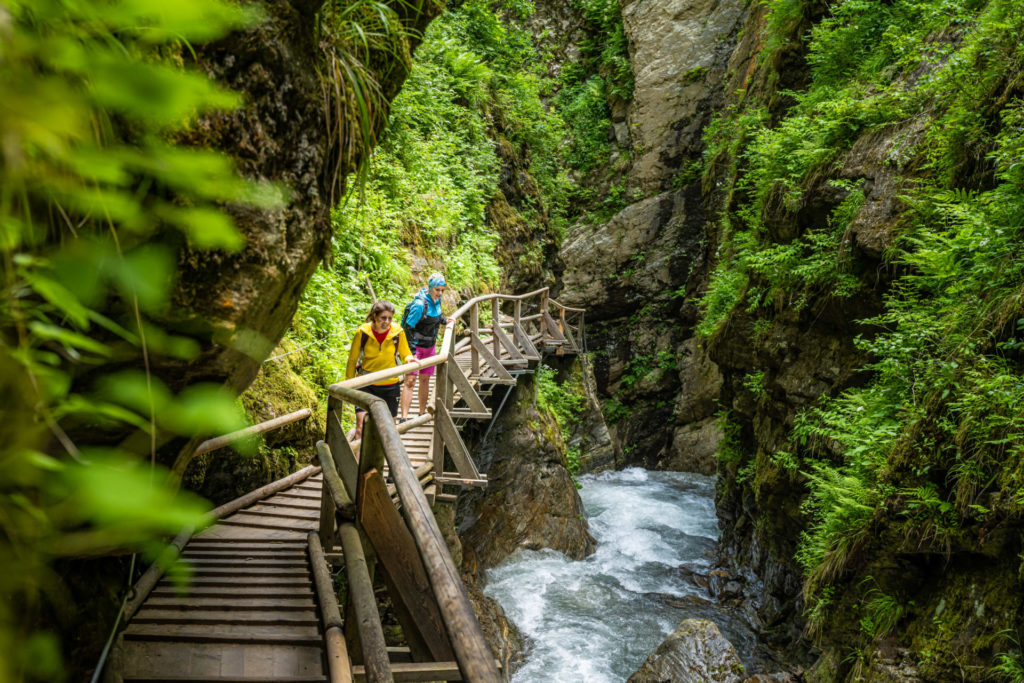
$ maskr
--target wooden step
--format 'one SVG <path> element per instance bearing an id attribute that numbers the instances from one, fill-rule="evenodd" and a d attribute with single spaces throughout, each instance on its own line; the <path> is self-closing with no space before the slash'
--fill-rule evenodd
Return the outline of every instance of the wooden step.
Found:
<path id="1" fill-rule="evenodd" d="M 297 520 L 304 521 L 319 517 L 319 507 L 315 510 L 301 510 L 289 509 L 272 505 L 261 505 L 242 510 L 239 514 L 249 515 L 274 519 Z"/>
<path id="2" fill-rule="evenodd" d="M 297 550 L 306 551 L 309 544 L 305 541 L 300 543 L 295 541 L 269 539 L 256 541 L 252 539 L 218 539 L 200 536 L 191 538 L 185 550 L 197 549 L 214 550 L 221 550 L 228 549 L 232 551 L 243 549 L 262 550 Z"/>
<path id="3" fill-rule="evenodd" d="M 267 676 L 247 677 L 197 674 L 193 676 L 160 675 L 155 677 L 145 676 L 125 676 L 122 680 L 126 683 L 172 683 L 179 682 L 212 683 L 326 683 L 330 680 L 325 675 L 313 676 Z"/>
<path id="4" fill-rule="evenodd" d="M 128 640 L 123 643 L 124 680 L 137 682 L 176 681 L 261 682 L 280 681 L 293 683 L 326 681 L 322 645 L 304 646 L 272 644 L 198 643 Z"/>
<path id="5" fill-rule="evenodd" d="M 311 582 L 307 575 L 302 577 L 288 576 L 247 576 L 241 578 L 229 574 L 222 576 L 197 576 L 192 578 L 187 582 L 191 588 L 218 587 L 237 587 L 242 586 L 249 588 L 266 587 L 270 588 L 309 587 Z M 169 580 L 165 579 L 157 584 L 158 588 L 172 585 Z"/>
<path id="6" fill-rule="evenodd" d="M 306 558 L 298 555 L 293 559 L 278 559 L 272 555 L 254 557 L 250 555 L 240 556 L 227 555 L 214 557 L 190 554 L 182 557 L 194 567 L 199 569 L 210 568 L 261 568 L 306 569 L 308 565 Z"/>
<path id="7" fill-rule="evenodd" d="M 186 550 L 182 557 L 190 562 L 212 564 L 218 562 L 226 562 L 232 564 L 243 562 L 247 563 L 268 562 L 267 566 L 271 566 L 291 564 L 306 564 L 306 553 L 295 552 L 286 554 L 275 552 L 247 552 L 235 553 Z"/>
<path id="8" fill-rule="evenodd" d="M 237 513 L 229 517 L 219 521 L 217 525 L 246 527 L 258 529 L 284 530 L 310 531 L 319 529 L 319 521 L 314 519 L 304 520 L 294 520 L 267 518 L 263 518 L 257 515 L 249 515 L 245 513 Z"/>
<path id="9" fill-rule="evenodd" d="M 233 585 L 228 587 L 216 586 L 192 586 L 181 592 L 167 583 L 156 586 L 150 596 L 152 597 L 183 599 L 216 598 L 233 599 L 276 599 L 280 598 L 289 599 L 311 598 L 314 594 L 311 585 L 306 585 L 302 587 Z"/>
<path id="10" fill-rule="evenodd" d="M 177 624 L 137 624 L 133 622 L 123 632 L 125 640 L 135 640 L 207 643 L 280 644 L 317 646 L 322 644 L 322 637 L 315 626 L 256 625 L 248 626 L 234 625 Z"/>
<path id="11" fill-rule="evenodd" d="M 261 610 L 220 610 L 200 609 L 186 610 L 163 609 L 146 606 L 132 619 L 132 624 L 212 624 L 252 626 L 264 625 L 269 626 L 277 625 L 288 626 L 311 626 L 316 627 L 319 623 L 313 608 L 302 611 L 287 610 L 277 611 L 273 609 Z"/>
<path id="12" fill-rule="evenodd" d="M 151 608 L 155 609 L 184 611 L 191 610 L 262 610 L 271 609 L 279 611 L 303 611 L 315 609 L 316 605 L 311 594 L 308 598 L 218 597 L 191 597 L 187 598 L 165 597 L 155 597 L 151 595 L 146 601 L 143 609 Z"/>
<path id="13" fill-rule="evenodd" d="M 193 564 L 193 572 L 190 580 L 206 577 L 212 578 L 225 577 L 235 577 L 241 582 L 248 582 L 256 577 L 270 577 L 284 579 L 303 579 L 308 581 L 310 576 L 307 566 L 291 567 L 266 567 L 255 565 L 236 564 L 230 567 L 205 565 L 207 564 Z"/>

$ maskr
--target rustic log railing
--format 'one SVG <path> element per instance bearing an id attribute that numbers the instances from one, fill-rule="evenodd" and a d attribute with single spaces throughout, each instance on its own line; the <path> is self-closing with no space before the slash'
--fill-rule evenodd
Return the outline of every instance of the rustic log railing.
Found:
<path id="1" fill-rule="evenodd" d="M 481 392 L 484 385 L 516 383 L 515 376 L 540 360 L 543 351 L 579 352 L 584 311 L 563 306 L 549 297 L 547 288 L 521 295 L 491 294 L 473 298 L 450 316 L 437 355 L 330 385 L 326 437 L 317 447 L 323 469 L 320 540 L 324 548 L 332 548 L 340 535 L 348 575 L 349 597 L 346 604 L 346 638 L 356 663 L 353 674 L 371 681 L 392 681 L 400 665 L 389 662 L 372 590 L 374 558 L 378 561 L 417 666 L 417 675 L 451 680 L 456 666 L 462 681 L 501 681 L 500 673 L 436 522 L 419 478 L 432 473 L 433 485 L 485 486 L 454 421 L 491 418 Z M 428 367 L 436 367 L 433 402 L 422 415 L 396 427 L 384 401 L 357 389 Z M 427 423 L 433 423 L 431 461 L 416 471 L 399 434 Z M 348 441 L 341 418 L 347 403 L 367 411 L 361 443 Z M 384 476 L 386 470 L 402 507 L 400 515 L 390 503 Z M 445 472 L 446 451 L 457 471 Z M 461 323 L 467 336 L 456 341 L 456 331 Z"/>

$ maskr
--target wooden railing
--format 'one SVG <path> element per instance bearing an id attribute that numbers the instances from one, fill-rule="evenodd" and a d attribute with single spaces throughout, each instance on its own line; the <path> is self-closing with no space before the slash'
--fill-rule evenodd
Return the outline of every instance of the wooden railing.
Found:
<path id="1" fill-rule="evenodd" d="M 463 681 L 500 681 L 500 673 L 424 493 L 421 477 L 431 473 L 433 485 L 485 485 L 487 479 L 479 473 L 459 433 L 455 420 L 489 418 L 491 414 L 477 388 L 489 384 L 515 384 L 515 376 L 540 360 L 542 350 L 553 348 L 556 353 L 579 352 L 583 329 L 583 310 L 563 306 L 549 298 L 547 288 L 521 295 L 491 294 L 473 298 L 452 314 L 436 356 L 356 377 L 329 386 L 326 439 L 317 445 L 324 476 L 319 539 L 324 548 L 332 548 L 340 536 L 348 580 L 349 598 L 346 602 L 345 640 L 358 651 L 350 654 L 362 662 L 352 667 L 352 674 L 374 682 L 395 680 L 387 651 L 372 589 L 375 558 L 380 564 L 399 619 L 422 680 L 450 679 L 455 663 Z M 361 392 L 360 388 L 428 367 L 436 367 L 433 405 L 412 421 L 396 426 L 383 400 Z M 416 472 L 400 436 L 404 431 L 433 422 L 432 463 Z M 348 441 L 341 419 L 347 403 L 367 411 L 361 443 Z M 385 465 L 398 497 L 401 513 L 393 505 L 384 479 Z M 458 471 L 445 472 L 446 451 Z M 456 330 L 463 325 L 466 335 L 457 341 Z M 465 371 L 455 358 L 468 357 Z"/>

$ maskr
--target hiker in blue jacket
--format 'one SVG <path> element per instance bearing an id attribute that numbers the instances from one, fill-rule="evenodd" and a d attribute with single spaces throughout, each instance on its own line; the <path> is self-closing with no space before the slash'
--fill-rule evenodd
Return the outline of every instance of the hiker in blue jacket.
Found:
<path id="1" fill-rule="evenodd" d="M 444 318 L 441 308 L 441 299 L 446 287 L 445 277 L 439 273 L 435 273 L 429 278 L 427 287 L 421 288 L 411 303 L 407 305 L 403 316 L 402 325 L 406 331 L 409 343 L 418 361 L 436 355 L 436 340 L 441 324 L 451 320 Z M 429 377 L 435 374 L 435 367 L 432 366 L 408 373 L 402 390 L 400 423 L 407 419 L 412 399 L 412 391 L 418 375 L 419 387 L 418 395 L 420 412 L 425 414 L 429 391 Z"/>

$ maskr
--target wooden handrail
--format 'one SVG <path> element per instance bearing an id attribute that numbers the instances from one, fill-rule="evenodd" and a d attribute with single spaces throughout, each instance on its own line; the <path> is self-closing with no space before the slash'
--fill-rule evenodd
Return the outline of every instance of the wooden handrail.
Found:
<path id="1" fill-rule="evenodd" d="M 237 431 L 208 439 L 200 443 L 194 451 L 184 451 L 178 455 L 171 469 L 175 480 L 179 481 L 188 466 L 195 457 L 226 446 L 239 440 L 259 434 L 268 432 L 309 417 L 313 414 L 309 408 L 304 408 L 297 411 L 253 425 Z"/>
<path id="2" fill-rule="evenodd" d="M 297 411 L 227 434 L 209 439 L 201 443 L 197 448 L 194 455 L 200 455 L 221 448 L 241 439 L 258 434 L 264 433 L 310 417 L 312 413 L 309 408 L 304 408 Z"/>
<path id="3" fill-rule="evenodd" d="M 307 537 L 309 557 L 314 577 L 314 582 L 323 624 L 329 677 L 330 683 L 351 683 L 353 679 L 352 668 L 343 634 L 341 617 L 329 567 L 317 532 L 311 531 Z"/>
<path id="4" fill-rule="evenodd" d="M 581 308 L 577 308 L 566 306 L 560 303 L 553 299 L 548 299 L 551 304 L 567 311 L 575 312 L 580 313 L 585 313 L 585 309 Z"/>
<path id="5" fill-rule="evenodd" d="M 468 680 L 487 682 L 501 680 L 491 652 L 436 521 L 417 478 L 385 401 L 347 386 L 331 385 L 332 395 L 367 411 L 381 445 L 402 505 L 402 512 L 419 551 L 447 631 L 461 669 Z"/>
<path id="6" fill-rule="evenodd" d="M 355 377 L 330 385 L 328 392 L 337 398 L 341 397 L 339 391 L 342 387 L 356 389 L 415 371 L 444 364 L 454 353 L 455 328 L 462 316 L 481 303 L 496 299 L 512 301 L 522 301 L 549 292 L 546 287 L 525 294 L 513 295 L 495 293 L 478 296 L 465 303 L 450 316 L 451 322 L 446 324 L 441 348 L 436 355 L 427 359 L 410 362 L 391 368 Z M 533 319 L 533 316 L 525 316 L 523 320 Z"/>

